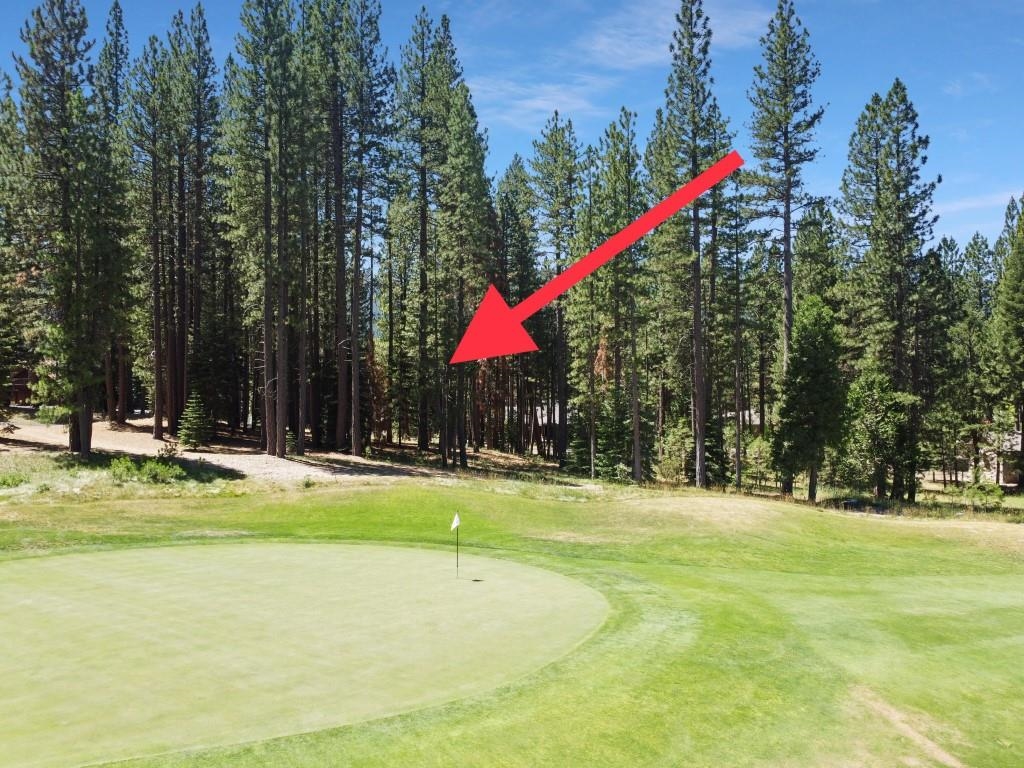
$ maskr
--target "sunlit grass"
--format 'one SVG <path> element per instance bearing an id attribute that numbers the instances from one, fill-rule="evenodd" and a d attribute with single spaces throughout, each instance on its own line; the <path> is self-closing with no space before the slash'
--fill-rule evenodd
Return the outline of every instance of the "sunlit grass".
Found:
<path id="1" fill-rule="evenodd" d="M 925 738 L 967 765 L 1018 766 L 1024 762 L 1024 665 L 1024 526 L 982 521 L 936 521 L 843 514 L 770 500 L 690 492 L 671 494 L 597 486 L 528 485 L 509 481 L 440 481 L 432 479 L 390 487 L 314 488 L 233 498 L 106 500 L 88 503 L 6 504 L 0 507 L 0 557 L 15 558 L 48 553 L 218 540 L 371 541 L 426 547 L 451 548 L 450 517 L 460 513 L 464 551 L 538 565 L 572 576 L 604 593 L 613 613 L 594 639 L 568 657 L 518 682 L 455 703 L 361 724 L 238 746 L 141 759 L 133 766 L 660 765 L 752 766 L 939 765 L 877 710 L 877 700 L 903 713 Z"/>

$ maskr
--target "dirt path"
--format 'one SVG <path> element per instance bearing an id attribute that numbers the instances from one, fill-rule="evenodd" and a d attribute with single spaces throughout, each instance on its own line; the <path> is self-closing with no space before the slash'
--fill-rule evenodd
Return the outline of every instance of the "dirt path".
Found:
<path id="1" fill-rule="evenodd" d="M 434 472 L 430 469 L 396 466 L 392 464 L 337 454 L 310 453 L 306 456 L 283 459 L 267 456 L 248 444 L 239 443 L 231 446 L 217 446 L 201 451 L 189 451 L 181 454 L 184 458 L 203 461 L 253 479 L 289 484 L 309 479 L 320 481 L 374 481 L 389 482 L 397 479 L 433 476 Z M 173 439 L 162 442 L 151 438 L 152 420 L 130 420 L 126 426 L 112 429 L 106 422 L 95 422 L 92 446 L 98 451 L 154 457 L 162 447 Z M 44 424 L 16 416 L 12 421 L 16 429 L 12 434 L 0 438 L 0 443 L 14 449 L 67 448 L 67 432 L 65 426 Z"/>
<path id="2" fill-rule="evenodd" d="M 878 696 L 871 689 L 861 686 L 854 690 L 855 698 L 884 719 L 899 733 L 913 743 L 931 760 L 946 768 L 968 768 L 960 760 L 943 749 L 922 732 L 915 724 L 912 716 L 896 708 Z"/>

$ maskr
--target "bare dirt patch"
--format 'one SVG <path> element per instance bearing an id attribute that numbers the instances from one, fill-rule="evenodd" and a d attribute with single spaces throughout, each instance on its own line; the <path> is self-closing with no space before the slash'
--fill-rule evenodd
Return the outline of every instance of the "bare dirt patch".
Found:
<path id="1" fill-rule="evenodd" d="M 696 527 L 710 527 L 729 532 L 743 532 L 761 529 L 778 519 L 782 514 L 782 510 L 772 503 L 738 496 L 706 496 L 695 494 L 681 494 L 676 496 L 654 496 L 621 501 L 616 507 L 629 514 L 631 522 L 636 523 L 639 517 L 663 518 L 667 517 L 689 521 Z"/>

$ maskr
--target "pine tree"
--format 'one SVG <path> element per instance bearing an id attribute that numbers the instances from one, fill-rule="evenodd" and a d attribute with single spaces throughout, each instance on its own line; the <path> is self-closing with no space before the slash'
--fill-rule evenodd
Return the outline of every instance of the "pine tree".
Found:
<path id="1" fill-rule="evenodd" d="M 483 276 L 492 272 L 488 251 L 491 243 L 489 184 L 484 171 L 485 145 L 470 98 L 468 86 L 460 82 L 454 93 L 448 119 L 446 158 L 441 174 L 437 235 L 443 283 L 447 286 L 448 306 L 455 311 L 445 312 L 443 360 L 451 359 L 460 331 L 468 324 L 469 297 L 482 297 L 486 286 Z M 454 391 L 449 394 L 444 407 L 449 419 L 442 426 L 442 434 L 448 433 L 443 442 L 457 458 L 460 467 L 467 467 L 467 408 L 470 395 L 468 388 L 474 368 L 459 364 L 454 371 Z M 446 383 L 453 373 L 447 365 L 444 374 Z"/>
<path id="2" fill-rule="evenodd" d="M 247 0 L 242 9 L 242 32 L 238 39 L 239 65 L 232 63 L 227 75 L 228 117 L 229 203 L 232 207 L 229 238 L 244 245 L 244 254 L 259 277 L 262 303 L 262 320 L 253 318 L 262 337 L 261 353 L 263 374 L 262 427 L 266 453 L 283 457 L 286 450 L 290 361 L 288 341 L 289 301 L 293 253 L 291 194 L 296 175 L 292 115 L 295 105 L 293 67 L 294 35 L 291 5 L 285 0 Z"/>
<path id="3" fill-rule="evenodd" d="M 997 368 L 1003 396 L 1014 408 L 1017 424 L 1024 423 L 1024 217 L 1018 217 L 1016 230 L 1010 242 L 997 290 L 994 311 L 993 335 L 998 351 Z"/>
<path id="4" fill-rule="evenodd" d="M 826 201 L 818 200 L 809 205 L 796 227 L 793 251 L 793 290 L 796 297 L 819 296 L 833 312 L 839 309 L 838 287 L 843 276 L 844 245 L 839 227 L 839 223 Z"/>
<path id="5" fill-rule="evenodd" d="M 935 220 L 931 212 L 932 196 L 937 182 L 921 180 L 929 138 L 920 134 L 916 112 L 901 81 L 897 80 L 884 99 L 875 94 L 865 109 L 850 142 L 850 162 L 843 179 L 844 210 L 848 218 L 853 241 L 860 253 L 858 265 L 851 273 L 859 320 L 857 327 L 851 329 L 851 345 L 858 350 L 863 366 L 883 373 L 910 409 L 898 432 L 892 456 L 875 468 L 876 488 L 884 489 L 885 463 L 892 467 L 892 498 L 915 499 L 921 422 L 931 404 L 920 399 L 926 386 L 925 370 L 915 358 L 915 342 L 919 334 L 918 323 L 929 315 L 918 310 L 917 301 L 931 289 L 927 281 L 937 273 L 926 268 L 923 248 L 930 238 Z"/>
<path id="6" fill-rule="evenodd" d="M 670 219 L 646 238 L 649 258 L 646 267 L 652 285 L 650 326 L 653 344 L 653 363 L 657 381 L 656 425 L 655 429 L 656 455 L 659 464 L 665 459 L 666 439 L 680 422 L 690 423 L 692 413 L 693 363 L 693 345 L 681 341 L 680 329 L 692 328 L 691 299 L 691 264 L 679 257 L 681 243 L 688 241 L 688 223 L 685 216 L 678 216 Z M 655 125 L 646 147 L 644 161 L 649 198 L 655 200 L 665 199 L 677 189 L 679 183 L 677 134 L 671 130 L 663 110 L 658 109 L 655 116 Z"/>
<path id="7" fill-rule="evenodd" d="M 386 340 L 388 419 L 388 443 L 393 439 L 393 430 L 397 432 L 397 440 L 400 445 L 413 434 L 417 417 L 416 411 L 418 374 L 416 363 L 417 340 L 416 335 L 415 294 L 416 264 L 418 249 L 418 224 L 417 207 L 408 187 L 397 186 L 388 207 L 386 245 L 384 266 L 387 308 L 384 320 Z"/>
<path id="8" fill-rule="evenodd" d="M 956 405 L 956 413 L 962 418 L 961 429 L 969 437 L 974 474 L 980 474 L 981 450 L 986 430 L 985 422 L 990 419 L 994 405 L 991 390 L 990 350 L 989 325 L 992 314 L 996 277 L 992 252 L 986 239 L 978 232 L 969 242 L 961 255 L 955 244 L 943 239 L 946 266 L 955 284 L 952 300 L 955 306 L 955 315 L 945 329 L 945 335 L 952 338 L 952 375 L 948 395 Z"/>
<path id="9" fill-rule="evenodd" d="M 535 200 L 530 177 L 523 159 L 516 154 L 497 185 L 496 196 L 500 248 L 496 274 L 496 284 L 511 307 L 515 306 L 535 291 L 541 283 L 538 267 L 539 239 L 534 212 Z M 526 431 L 529 423 L 528 393 L 538 388 L 543 372 L 537 369 L 536 360 L 520 355 L 508 361 L 497 361 L 493 367 L 495 398 L 501 405 L 495 408 L 492 417 L 494 446 L 523 454 L 529 441 Z M 528 331 L 535 333 L 542 318 L 534 315 L 527 322 Z"/>
<path id="10" fill-rule="evenodd" d="M 840 338 L 835 326 L 835 316 L 818 296 L 808 296 L 801 299 L 795 321 L 790 363 L 783 375 L 779 420 L 772 436 L 773 463 L 783 477 L 791 477 L 805 469 L 808 474 L 808 499 L 816 501 L 818 474 L 827 448 L 836 444 L 841 440 L 846 395 L 845 386 L 839 366 Z"/>
<path id="11" fill-rule="evenodd" d="M 704 11 L 702 0 L 682 0 L 671 47 L 672 64 L 666 96 L 665 130 L 671 133 L 671 146 L 676 154 L 675 163 L 666 167 L 666 172 L 673 168 L 679 174 L 673 183 L 676 187 L 696 176 L 717 159 L 714 152 L 718 149 L 716 111 L 712 88 L 710 48 L 712 34 L 709 21 Z M 684 213 L 690 224 L 680 244 L 680 253 L 690 259 L 690 284 L 692 312 L 692 378 L 691 399 L 692 431 L 695 453 L 695 482 L 698 487 L 706 486 L 708 478 L 705 444 L 708 420 L 709 393 L 704 332 L 705 308 L 702 271 L 703 245 L 708 236 L 708 215 L 701 200 L 697 200 Z"/>
<path id="12" fill-rule="evenodd" d="M 568 266 L 571 246 L 575 228 L 575 209 L 578 193 L 579 147 L 572 121 L 563 121 L 557 110 L 544 126 L 540 139 L 534 142 L 534 156 L 530 163 L 533 179 L 533 188 L 538 207 L 537 218 L 539 231 L 545 234 L 548 243 L 547 268 L 551 275 L 558 275 Z M 564 299 L 559 297 L 551 310 L 544 311 L 551 320 L 553 355 L 550 383 L 550 397 L 546 410 L 550 424 L 557 413 L 554 452 L 561 467 L 565 464 L 568 445 L 568 410 L 569 406 L 567 334 Z"/>
<path id="13" fill-rule="evenodd" d="M 101 364 L 112 324 L 111 304 L 104 300 L 107 281 L 114 269 L 106 247 L 114 224 L 105 215 L 108 174 L 101 167 L 109 159 L 101 155 L 100 119 L 92 88 L 86 14 L 78 0 L 45 0 L 34 12 L 21 33 L 29 55 L 15 57 L 20 82 L 20 112 L 23 138 L 28 152 L 25 165 L 27 206 L 20 242 L 35 262 L 36 289 L 48 307 L 39 317 L 41 358 L 45 361 L 39 372 L 42 397 L 72 409 L 69 448 L 85 457 L 91 453 L 92 419 L 95 387 L 101 379 Z"/>
<path id="14" fill-rule="evenodd" d="M 592 479 L 597 477 L 598 431 L 598 414 L 604 398 L 597 379 L 602 372 L 602 304 L 598 297 L 603 294 L 602 282 L 599 276 L 593 276 L 569 291 L 566 303 L 567 322 L 569 338 L 569 372 L 573 407 L 578 416 L 569 458 L 573 469 L 586 470 Z M 600 165 L 597 148 L 589 146 L 583 152 L 579 166 L 580 194 L 573 251 L 577 259 L 599 245 L 602 226 L 600 221 L 598 179 Z"/>
<path id="15" fill-rule="evenodd" d="M 997 277 L 1001 277 L 1005 262 L 1008 257 L 1015 235 L 1019 219 L 1021 215 L 1021 209 L 1019 200 L 1011 197 L 1004 213 L 1004 226 L 993 246 L 993 263 Z M 1024 200 L 1024 195 L 1019 199 Z"/>
<path id="16" fill-rule="evenodd" d="M 416 296 L 417 308 L 417 445 L 420 450 L 428 450 L 431 435 L 430 418 L 431 385 L 429 375 L 433 367 L 428 345 L 429 321 L 429 297 L 428 224 L 431 199 L 429 182 L 436 169 L 434 111 L 428 95 L 430 90 L 430 65 L 434 36 L 433 24 L 423 7 L 416 17 L 409 42 L 403 49 L 397 91 L 398 120 L 403 156 L 403 165 L 410 171 L 415 192 L 417 216 L 417 247 L 416 260 L 418 276 Z"/>
<path id="17" fill-rule="evenodd" d="M 601 348 L 600 375 L 601 405 L 596 425 L 597 441 L 602 454 L 599 462 L 605 475 L 641 481 L 650 467 L 644 452 L 646 439 L 640 394 L 642 361 L 638 341 L 645 287 L 640 279 L 644 253 L 642 244 L 626 250 L 588 280 L 597 280 Z M 598 168 L 593 191 L 594 215 L 600 238 L 606 238 L 630 224 L 645 209 L 645 190 L 640 177 L 640 158 L 636 143 L 635 115 L 622 108 L 619 119 L 607 127 L 598 148 Z"/>
<path id="18" fill-rule="evenodd" d="M 95 71 L 95 92 L 97 115 L 98 153 L 108 161 L 99 164 L 97 170 L 100 174 L 96 216 L 98 241 L 97 246 L 105 254 L 107 278 L 100 287 L 104 293 L 95 299 L 110 306 L 109 346 L 104 355 L 106 394 L 106 415 L 109 422 L 125 422 L 127 403 L 127 350 L 131 296 L 128 287 L 132 267 L 128 239 L 128 184 L 130 149 L 123 124 L 128 105 L 128 41 L 120 5 L 114 0 L 107 20 L 106 34 Z"/>
<path id="19" fill-rule="evenodd" d="M 350 4 L 352 47 L 347 85 L 349 93 L 347 100 L 352 112 L 351 122 L 353 135 L 352 168 L 355 198 L 352 235 L 353 251 L 351 314 L 351 355 L 352 361 L 351 384 L 351 445 L 354 456 L 363 453 L 363 426 L 361 380 L 361 342 L 366 332 L 359 316 L 363 298 L 362 281 L 364 242 L 367 231 L 372 238 L 372 228 L 367 227 L 368 214 L 373 211 L 373 198 L 382 192 L 388 169 L 387 143 L 391 129 L 385 118 L 391 111 L 391 93 L 394 77 L 393 71 L 386 62 L 379 31 L 380 5 L 379 0 L 356 0 Z M 372 306 L 372 292 L 369 297 Z"/>
<path id="20" fill-rule="evenodd" d="M 187 449 L 194 450 L 209 443 L 213 435 L 214 427 L 213 421 L 198 392 L 193 392 L 188 399 L 180 421 L 178 435 L 179 443 Z"/>
<path id="21" fill-rule="evenodd" d="M 475 125 L 475 114 L 470 118 L 464 114 L 473 110 L 465 103 L 469 97 L 461 91 L 463 81 L 461 64 L 458 59 L 448 17 L 442 16 L 433 37 L 426 72 L 426 107 L 429 117 L 426 128 L 426 134 L 429 163 L 428 179 L 430 183 L 427 196 L 434 206 L 433 234 L 435 243 L 432 254 L 433 286 L 427 299 L 433 379 L 434 383 L 432 396 L 436 406 L 436 426 L 439 439 L 438 446 L 442 467 L 447 467 L 461 449 L 457 441 L 458 423 L 461 418 L 458 402 L 460 390 L 458 382 L 463 373 L 455 370 L 448 363 L 457 341 L 456 336 L 464 326 L 456 329 L 455 316 L 451 309 L 459 297 L 461 269 L 441 240 L 441 221 L 450 216 L 454 202 L 452 192 L 447 186 L 452 177 L 449 156 L 454 144 L 453 119 L 464 132 L 470 121 Z M 457 109 L 464 113 L 452 118 Z M 466 143 L 465 135 L 459 141 Z"/>
<path id="22" fill-rule="evenodd" d="M 188 349 L 184 362 L 191 388 L 199 391 L 208 407 L 223 414 L 229 422 L 237 421 L 237 415 L 231 416 L 231 401 L 223 395 L 234 383 L 226 363 L 238 358 L 235 346 L 225 337 L 230 331 L 224 309 L 224 299 L 233 289 L 232 276 L 219 268 L 223 262 L 223 246 L 215 217 L 219 200 L 215 180 L 219 172 L 216 162 L 221 118 L 217 68 L 211 47 L 205 14 L 200 4 L 191 11 L 186 29 L 186 53 L 181 74 L 182 100 L 186 118 L 186 179 L 187 265 Z"/>
<path id="23" fill-rule="evenodd" d="M 170 171 L 169 148 L 167 138 L 171 116 L 169 112 L 169 84 L 166 49 L 156 37 L 150 37 L 141 55 L 132 68 L 128 128 L 133 149 L 132 168 L 134 203 L 134 223 L 139 249 L 147 252 L 150 291 L 148 316 L 151 333 L 148 346 L 152 351 L 153 369 L 147 373 L 154 419 L 153 438 L 162 441 L 167 410 L 167 385 L 165 375 L 166 353 L 165 335 L 163 234 L 165 229 L 165 197 Z M 140 341 L 140 346 L 145 350 L 145 343 Z"/>
<path id="24" fill-rule="evenodd" d="M 748 227 L 749 194 L 740 178 L 735 177 L 728 182 L 728 189 L 723 202 L 722 234 L 720 240 L 723 259 L 723 313 L 731 319 L 732 327 L 731 340 L 723 337 L 723 342 L 731 342 L 729 349 L 723 356 L 723 361 L 730 364 L 723 367 L 723 393 L 732 388 L 732 400 L 727 404 L 723 397 L 722 410 L 732 407 L 733 453 L 733 479 L 738 490 L 742 488 L 744 443 L 744 434 L 748 426 L 749 403 L 745 383 L 747 353 L 746 352 L 749 321 L 745 311 L 749 290 L 746 281 L 748 251 L 754 238 Z"/>
<path id="25" fill-rule="evenodd" d="M 15 288 L 23 281 L 14 242 L 19 214 L 18 199 L 25 199 L 21 188 L 23 183 L 21 144 L 17 119 L 17 107 L 11 95 L 12 85 L 8 77 L 0 72 L 0 423 L 9 419 L 8 398 L 15 366 L 25 360 L 24 337 L 24 312 L 19 309 L 19 292 Z M 0 433 L 6 428 L 0 425 Z"/>
<path id="26" fill-rule="evenodd" d="M 802 167 L 815 159 L 814 132 L 823 117 L 823 108 L 814 108 L 811 90 L 820 73 L 820 67 L 811 50 L 808 32 L 796 14 L 794 0 L 779 0 L 776 11 L 761 42 L 764 64 L 755 67 L 755 81 L 749 95 L 754 111 L 752 128 L 753 140 L 752 150 L 760 164 L 752 178 L 761 190 L 762 214 L 782 222 L 781 242 L 783 267 L 783 319 L 782 364 L 786 368 L 793 322 L 792 232 L 795 208 L 801 203 Z"/>
<path id="27" fill-rule="evenodd" d="M 914 459 L 913 470 L 915 478 L 919 467 L 934 466 L 937 457 L 929 433 L 932 413 L 944 403 L 952 402 L 962 406 L 962 379 L 957 368 L 957 347 L 950 330 L 956 328 L 964 313 L 957 294 L 956 275 L 951 271 L 939 248 L 932 248 L 925 253 L 922 259 L 916 286 L 911 298 L 913 336 L 911 359 L 911 375 L 914 393 L 919 403 L 912 422 Z M 914 487 L 907 490 L 909 500 L 914 500 Z M 984 405 L 983 394 L 976 403 Z"/>

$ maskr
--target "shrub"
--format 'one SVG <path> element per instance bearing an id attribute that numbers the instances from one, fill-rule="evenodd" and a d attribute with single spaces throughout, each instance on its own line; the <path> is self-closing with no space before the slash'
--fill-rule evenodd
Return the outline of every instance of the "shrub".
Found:
<path id="1" fill-rule="evenodd" d="M 130 482 L 136 479 L 136 466 L 132 459 L 126 456 L 122 456 L 112 460 L 110 464 L 109 469 L 112 479 L 116 482 L 121 483 Z"/>
<path id="2" fill-rule="evenodd" d="M 35 420 L 46 425 L 68 424 L 70 417 L 70 409 L 64 406 L 58 405 L 41 405 L 35 413 Z"/>
<path id="3" fill-rule="evenodd" d="M 118 483 L 135 482 L 154 484 L 166 484 L 186 478 L 186 474 L 183 468 L 177 464 L 156 459 L 146 459 L 140 464 L 129 457 L 117 457 L 110 464 L 111 477 Z"/>
<path id="4" fill-rule="evenodd" d="M 682 421 L 677 424 L 667 427 L 664 438 L 664 448 L 661 460 L 656 467 L 657 476 L 664 481 L 672 483 L 685 483 L 687 479 L 688 460 L 692 447 L 691 434 L 688 423 Z"/>
<path id="5" fill-rule="evenodd" d="M 186 478 L 186 472 L 180 465 L 173 463 L 152 459 L 148 459 L 143 462 L 138 471 L 139 479 L 143 482 L 155 484 L 165 484 Z"/>
<path id="6" fill-rule="evenodd" d="M 997 510 L 1001 508 L 1003 499 L 1003 490 L 995 483 L 978 482 L 963 486 L 959 493 L 961 502 L 965 508 L 971 511 L 979 511 L 988 512 Z"/>
<path id="7" fill-rule="evenodd" d="M 13 488 L 28 482 L 28 476 L 20 472 L 12 471 L 14 472 L 0 473 L 0 488 Z"/>
<path id="8" fill-rule="evenodd" d="M 194 392 L 189 397 L 178 427 L 178 442 L 187 449 L 194 450 L 210 441 L 213 431 L 213 421 L 206 409 L 198 393 Z"/>
<path id="9" fill-rule="evenodd" d="M 178 457 L 179 453 L 176 443 L 169 442 L 163 444 L 159 449 L 157 453 L 157 458 L 162 461 L 169 461 Z"/>

